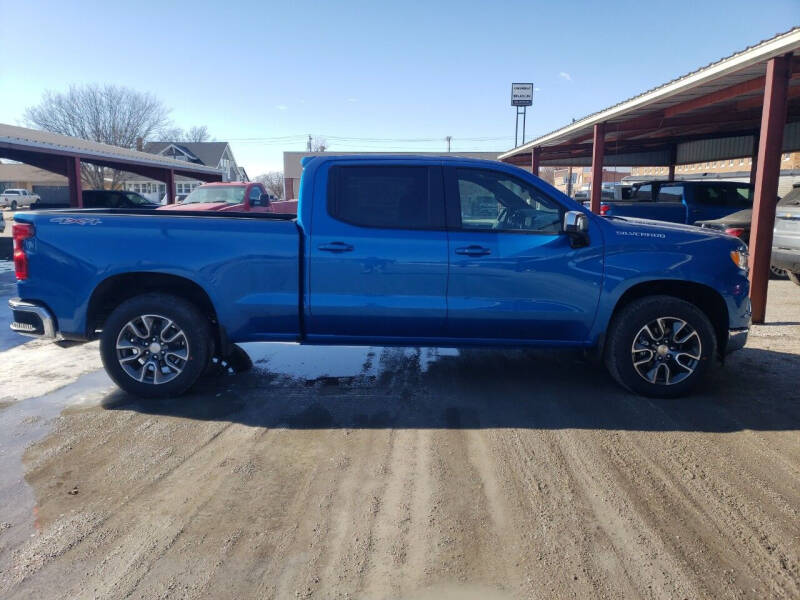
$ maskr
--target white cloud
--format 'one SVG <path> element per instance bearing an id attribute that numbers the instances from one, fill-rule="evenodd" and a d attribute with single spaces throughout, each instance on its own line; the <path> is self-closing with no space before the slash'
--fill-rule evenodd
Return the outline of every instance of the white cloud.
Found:
<path id="1" fill-rule="evenodd" d="M 534 87 L 534 91 L 539 92 L 537 91 L 541 91 L 541 88 L 539 87 Z"/>
<path id="2" fill-rule="evenodd" d="M 351 98 L 347 98 L 347 102 L 351 103 L 355 103 L 359 101 L 359 99 L 354 97 L 349 97 Z"/>
<path id="3" fill-rule="evenodd" d="M 277 105 L 274 107 L 278 110 L 284 111 L 288 109 L 287 105 L 281 104 Z"/>
<path id="4" fill-rule="evenodd" d="M 561 78 L 567 81 L 572 81 L 572 78 L 570 74 L 566 72 L 562 71 L 557 75 Z"/>

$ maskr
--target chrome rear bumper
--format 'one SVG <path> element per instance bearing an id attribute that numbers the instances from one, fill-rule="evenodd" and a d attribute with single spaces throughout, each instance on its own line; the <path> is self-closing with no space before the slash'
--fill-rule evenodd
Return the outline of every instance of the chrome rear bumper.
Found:
<path id="1" fill-rule="evenodd" d="M 55 320 L 50 311 L 42 306 L 16 298 L 11 298 L 8 303 L 13 315 L 13 319 L 9 329 L 22 335 L 33 337 L 56 339 Z"/>

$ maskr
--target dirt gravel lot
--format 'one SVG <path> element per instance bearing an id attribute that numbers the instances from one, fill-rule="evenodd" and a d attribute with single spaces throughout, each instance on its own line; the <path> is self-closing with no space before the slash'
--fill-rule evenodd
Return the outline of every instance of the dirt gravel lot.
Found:
<path id="1" fill-rule="evenodd" d="M 800 589 L 800 288 L 781 280 L 770 285 L 769 325 L 754 328 L 748 348 L 732 356 L 697 395 L 680 401 L 651 401 L 619 391 L 602 368 L 573 353 L 369 348 L 324 349 L 279 345 L 251 351 L 258 367 L 245 375 L 206 379 L 193 394 L 176 401 L 142 402 L 119 393 L 97 369 L 94 346 L 70 347 L 47 375 L 54 358 L 46 349 L 13 348 L 16 370 L 0 372 L 6 426 L 2 439 L 5 479 L 0 485 L 0 597 L 13 598 L 799 598 Z M 19 374 L 38 360 L 45 361 L 27 383 Z M 75 374 L 64 388 L 64 372 Z"/>

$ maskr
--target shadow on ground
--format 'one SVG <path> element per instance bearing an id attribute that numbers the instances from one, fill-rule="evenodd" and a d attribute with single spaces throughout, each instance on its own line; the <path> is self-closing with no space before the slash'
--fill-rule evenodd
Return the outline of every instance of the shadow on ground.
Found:
<path id="1" fill-rule="evenodd" d="M 747 348 L 731 356 L 723 367 L 716 367 L 707 382 L 690 397 L 677 400 L 651 400 L 622 391 L 609 377 L 602 366 L 574 352 L 468 349 L 441 356 L 423 348 L 364 348 L 364 365 L 356 372 L 343 376 L 304 377 L 271 370 L 269 361 L 242 375 L 204 378 L 190 394 L 174 400 L 141 400 L 116 391 L 103 400 L 108 410 L 128 410 L 193 419 L 229 421 L 256 427 L 310 429 L 349 428 L 487 428 L 588 429 L 726 432 L 742 430 L 800 430 L 800 397 L 795 382 L 800 366 L 799 355 Z"/>

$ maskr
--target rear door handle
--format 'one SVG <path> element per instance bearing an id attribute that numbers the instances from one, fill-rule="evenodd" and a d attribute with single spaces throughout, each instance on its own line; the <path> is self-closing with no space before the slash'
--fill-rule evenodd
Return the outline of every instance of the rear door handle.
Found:
<path id="1" fill-rule="evenodd" d="M 335 253 L 348 252 L 353 250 L 355 248 L 351 245 L 343 242 L 330 242 L 332 243 L 319 245 L 318 250 Z"/>
<path id="2" fill-rule="evenodd" d="M 471 245 L 469 246 L 456 248 L 455 251 L 456 254 L 472 256 L 482 256 L 490 254 L 491 250 L 488 248 L 477 245 Z"/>

